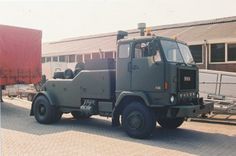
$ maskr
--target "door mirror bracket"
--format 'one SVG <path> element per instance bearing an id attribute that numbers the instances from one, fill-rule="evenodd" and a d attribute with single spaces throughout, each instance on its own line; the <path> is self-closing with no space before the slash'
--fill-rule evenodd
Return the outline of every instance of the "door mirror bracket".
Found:
<path id="1" fill-rule="evenodd" d="M 150 56 L 154 56 L 156 53 L 156 48 L 154 40 L 152 40 L 148 45 L 148 55 Z"/>

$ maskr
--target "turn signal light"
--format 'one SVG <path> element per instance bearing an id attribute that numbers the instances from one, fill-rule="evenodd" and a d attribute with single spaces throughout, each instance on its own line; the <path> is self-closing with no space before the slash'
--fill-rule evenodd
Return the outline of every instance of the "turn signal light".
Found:
<path id="1" fill-rule="evenodd" d="M 164 82 L 164 89 L 167 90 L 168 88 L 168 83 L 166 82 Z"/>
<path id="2" fill-rule="evenodd" d="M 175 35 L 171 37 L 172 39 L 177 40 L 177 36 Z"/>
<path id="3" fill-rule="evenodd" d="M 152 31 L 150 27 L 148 28 L 146 28 L 146 36 L 151 36 L 152 34 L 151 33 Z"/>

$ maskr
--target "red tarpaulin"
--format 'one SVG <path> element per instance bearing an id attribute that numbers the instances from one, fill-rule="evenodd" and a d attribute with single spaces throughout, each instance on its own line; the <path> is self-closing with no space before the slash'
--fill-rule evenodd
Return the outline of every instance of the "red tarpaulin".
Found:
<path id="1" fill-rule="evenodd" d="M 42 32 L 38 30 L 14 27 L 10 26 L 0 25 L 0 85 L 22 84 L 33 84 L 38 83 L 41 79 L 41 44 Z"/>

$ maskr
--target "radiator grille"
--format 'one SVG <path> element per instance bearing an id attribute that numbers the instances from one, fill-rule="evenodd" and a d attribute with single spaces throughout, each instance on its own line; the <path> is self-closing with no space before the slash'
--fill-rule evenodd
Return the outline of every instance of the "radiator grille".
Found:
<path id="1" fill-rule="evenodd" d="M 180 69 L 179 70 L 179 89 L 180 91 L 185 90 L 192 90 L 196 89 L 196 70 Z"/>

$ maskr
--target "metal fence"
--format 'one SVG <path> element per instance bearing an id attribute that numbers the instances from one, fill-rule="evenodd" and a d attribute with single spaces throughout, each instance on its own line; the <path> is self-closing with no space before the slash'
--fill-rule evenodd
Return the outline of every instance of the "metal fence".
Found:
<path id="1" fill-rule="evenodd" d="M 224 72 L 218 71 L 204 70 L 200 70 L 199 75 L 199 87 L 201 96 L 205 97 L 205 100 L 212 101 L 214 102 L 214 114 L 225 114 L 236 115 L 236 73 Z"/>
<path id="2" fill-rule="evenodd" d="M 222 96 L 234 98 L 236 98 L 236 73 L 226 72 L 217 71 L 207 70 L 200 70 L 199 75 L 199 85 L 200 93 L 204 95 L 208 94 Z"/>

